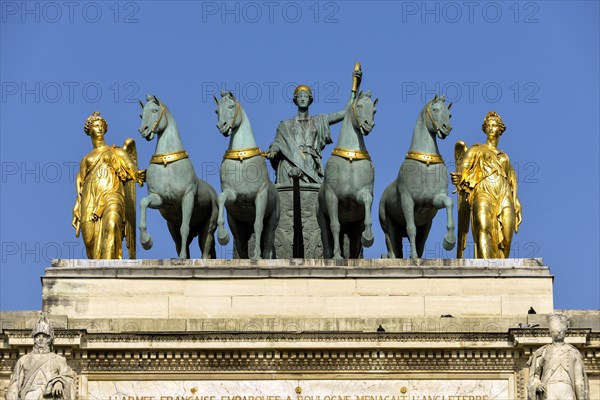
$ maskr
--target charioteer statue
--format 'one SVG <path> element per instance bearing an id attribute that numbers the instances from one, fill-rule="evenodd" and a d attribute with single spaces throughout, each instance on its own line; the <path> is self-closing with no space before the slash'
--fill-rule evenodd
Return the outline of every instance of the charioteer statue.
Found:
<path id="1" fill-rule="evenodd" d="M 327 114 L 309 115 L 309 107 L 313 101 L 313 94 L 309 86 L 303 85 L 296 87 L 293 100 L 297 107 L 297 115 L 293 118 L 281 121 L 277 129 L 275 138 L 267 152 L 267 156 L 276 172 L 276 183 L 292 183 L 294 175 L 298 177 L 302 183 L 321 183 L 323 179 L 322 152 L 326 145 L 332 143 L 330 131 L 330 125 L 341 122 L 349 109 L 355 97 L 362 75 L 360 68 L 355 68 L 353 73 L 354 81 L 354 86 L 349 99 L 343 110 Z"/>
<path id="2" fill-rule="evenodd" d="M 305 85 L 299 85 L 294 91 L 293 100 L 298 109 L 295 117 L 279 122 L 274 141 L 265 153 L 276 173 L 275 181 L 280 199 L 281 215 L 275 238 L 276 253 L 278 258 L 321 258 L 323 255 L 320 231 L 316 216 L 317 195 L 324 176 L 322 161 L 322 152 L 327 144 L 332 144 L 330 125 L 342 122 L 354 100 L 362 78 L 360 64 L 356 63 L 353 73 L 353 83 L 351 95 L 343 110 L 327 114 L 310 115 L 309 108 L 314 99 L 311 88 Z"/>

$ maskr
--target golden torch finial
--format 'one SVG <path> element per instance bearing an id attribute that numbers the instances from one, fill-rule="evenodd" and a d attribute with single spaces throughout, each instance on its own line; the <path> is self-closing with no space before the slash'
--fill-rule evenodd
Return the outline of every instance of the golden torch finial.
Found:
<path id="1" fill-rule="evenodd" d="M 358 89 L 360 83 L 358 77 L 354 75 L 353 76 L 353 81 L 352 92 L 356 93 L 356 92 Z M 361 66 L 360 62 L 356 62 L 354 68 L 354 72 L 362 71 L 361 70 Z"/>

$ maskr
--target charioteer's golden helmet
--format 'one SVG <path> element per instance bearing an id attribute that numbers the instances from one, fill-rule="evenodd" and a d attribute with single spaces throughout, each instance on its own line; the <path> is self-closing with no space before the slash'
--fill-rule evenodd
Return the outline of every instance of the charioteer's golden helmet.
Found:
<path id="1" fill-rule="evenodd" d="M 296 87 L 294 91 L 294 104 L 296 104 L 296 99 L 298 94 L 302 91 L 304 91 L 308 93 L 309 97 L 309 105 L 312 104 L 313 100 L 313 95 L 311 89 L 306 85 L 300 85 Z"/>

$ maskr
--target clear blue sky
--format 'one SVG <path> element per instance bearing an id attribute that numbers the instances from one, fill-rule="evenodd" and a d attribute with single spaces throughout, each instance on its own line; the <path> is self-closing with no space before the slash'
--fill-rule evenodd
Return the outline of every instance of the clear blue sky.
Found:
<path id="1" fill-rule="evenodd" d="M 129 136 L 137 140 L 141 166 L 146 167 L 156 144 L 143 141 L 137 131 L 140 122 L 138 101 L 148 93 L 155 94 L 170 107 L 197 172 L 219 191 L 218 168 L 228 141 L 217 131 L 212 96 L 220 87 L 235 91 L 247 111 L 259 144 L 264 150 L 272 141 L 279 121 L 296 114 L 290 96 L 297 82 L 311 85 L 315 93 L 311 114 L 342 110 L 350 92 L 352 67 L 357 59 L 363 64 L 363 87 L 379 97 L 376 129 L 365 139 L 376 168 L 374 211 L 383 190 L 394 178 L 408 148 L 417 115 L 425 102 L 438 92 L 453 100 L 453 133 L 438 145 L 448 165 L 453 161 L 453 144 L 459 139 L 471 144 L 486 140 L 480 126 L 487 111 L 498 111 L 508 127 L 498 146 L 507 152 L 518 173 L 523 223 L 513 242 L 512 257 L 542 257 L 555 277 L 555 308 L 600 309 L 599 241 L 599 5 L 598 1 L 468 2 L 341 2 L 166 2 L 23 2 L 1 1 L 0 46 L 1 233 L 0 306 L 2 310 L 35 309 L 41 308 L 41 276 L 53 257 L 82 258 L 85 250 L 70 224 L 75 194 L 74 179 L 79 159 L 91 149 L 90 139 L 83 133 L 83 122 L 92 111 L 100 111 L 110 124 L 106 142 L 120 144 Z M 138 250 L 140 258 L 169 258 L 177 255 L 159 211 L 149 211 L 148 225 L 156 244 L 151 251 Z M 429 238 L 425 257 L 456 257 L 441 248 L 445 217 L 439 212 Z M 375 222 L 375 244 L 364 255 L 375 259 L 385 251 L 383 232 Z M 217 249 L 221 257 L 231 257 L 231 247 Z M 331 129 L 335 141 L 339 133 L 338 124 Z M 199 249 L 194 245 L 191 257 L 199 257 Z M 138 199 L 147 192 L 145 187 L 138 191 Z M 325 150 L 326 159 L 334 146 Z"/>

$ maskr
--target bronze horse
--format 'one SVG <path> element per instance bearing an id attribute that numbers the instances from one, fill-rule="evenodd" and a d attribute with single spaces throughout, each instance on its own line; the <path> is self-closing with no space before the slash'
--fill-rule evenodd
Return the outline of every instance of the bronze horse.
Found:
<path id="1" fill-rule="evenodd" d="M 403 258 L 402 237 L 408 237 L 410 244 L 410 259 L 422 256 L 433 219 L 439 209 L 445 208 L 447 215 L 447 231 L 443 241 L 443 247 L 447 250 L 453 249 L 455 245 L 454 225 L 452 213 L 453 201 L 447 194 L 448 186 L 448 172 L 438 149 L 436 138 L 445 139 L 451 131 L 450 114 L 451 103 L 446 107 L 444 96 L 440 97 L 436 96 L 423 107 L 417 119 L 413 134 L 410 150 L 401 166 L 397 179 L 386 188 L 381 197 L 379 208 L 379 217 L 381 226 L 385 234 L 388 258 Z"/>
<path id="2" fill-rule="evenodd" d="M 189 247 L 194 237 L 198 236 L 199 245 L 204 259 L 216 257 L 214 238 L 218 212 L 216 192 L 209 184 L 197 177 L 192 163 L 183 147 L 175 121 L 168 108 L 154 96 L 147 96 L 147 101 L 145 105 L 140 101 L 143 110 L 141 116 L 142 120 L 139 131 L 144 139 L 151 141 L 155 135 L 158 137 L 156 149 L 146 174 L 149 195 L 140 201 L 140 241 L 144 249 L 150 249 L 153 244 L 151 236 L 147 233 L 146 212 L 147 208 L 158 209 L 167 222 L 168 229 L 175 243 L 179 258 L 189 258 Z"/>
<path id="3" fill-rule="evenodd" d="M 361 91 L 354 100 L 345 115 L 342 125 L 337 145 L 326 165 L 324 181 L 321 185 L 318 198 L 318 213 L 317 218 L 321 231 L 324 258 L 342 259 L 342 246 L 344 233 L 349 236 L 349 258 L 360 258 L 362 254 L 362 246 L 369 247 L 375 242 L 372 230 L 371 208 L 373 198 L 374 176 L 374 168 L 366 148 L 363 137 L 369 134 L 373 130 L 376 100 L 372 101 L 370 92 L 365 93 Z"/>

